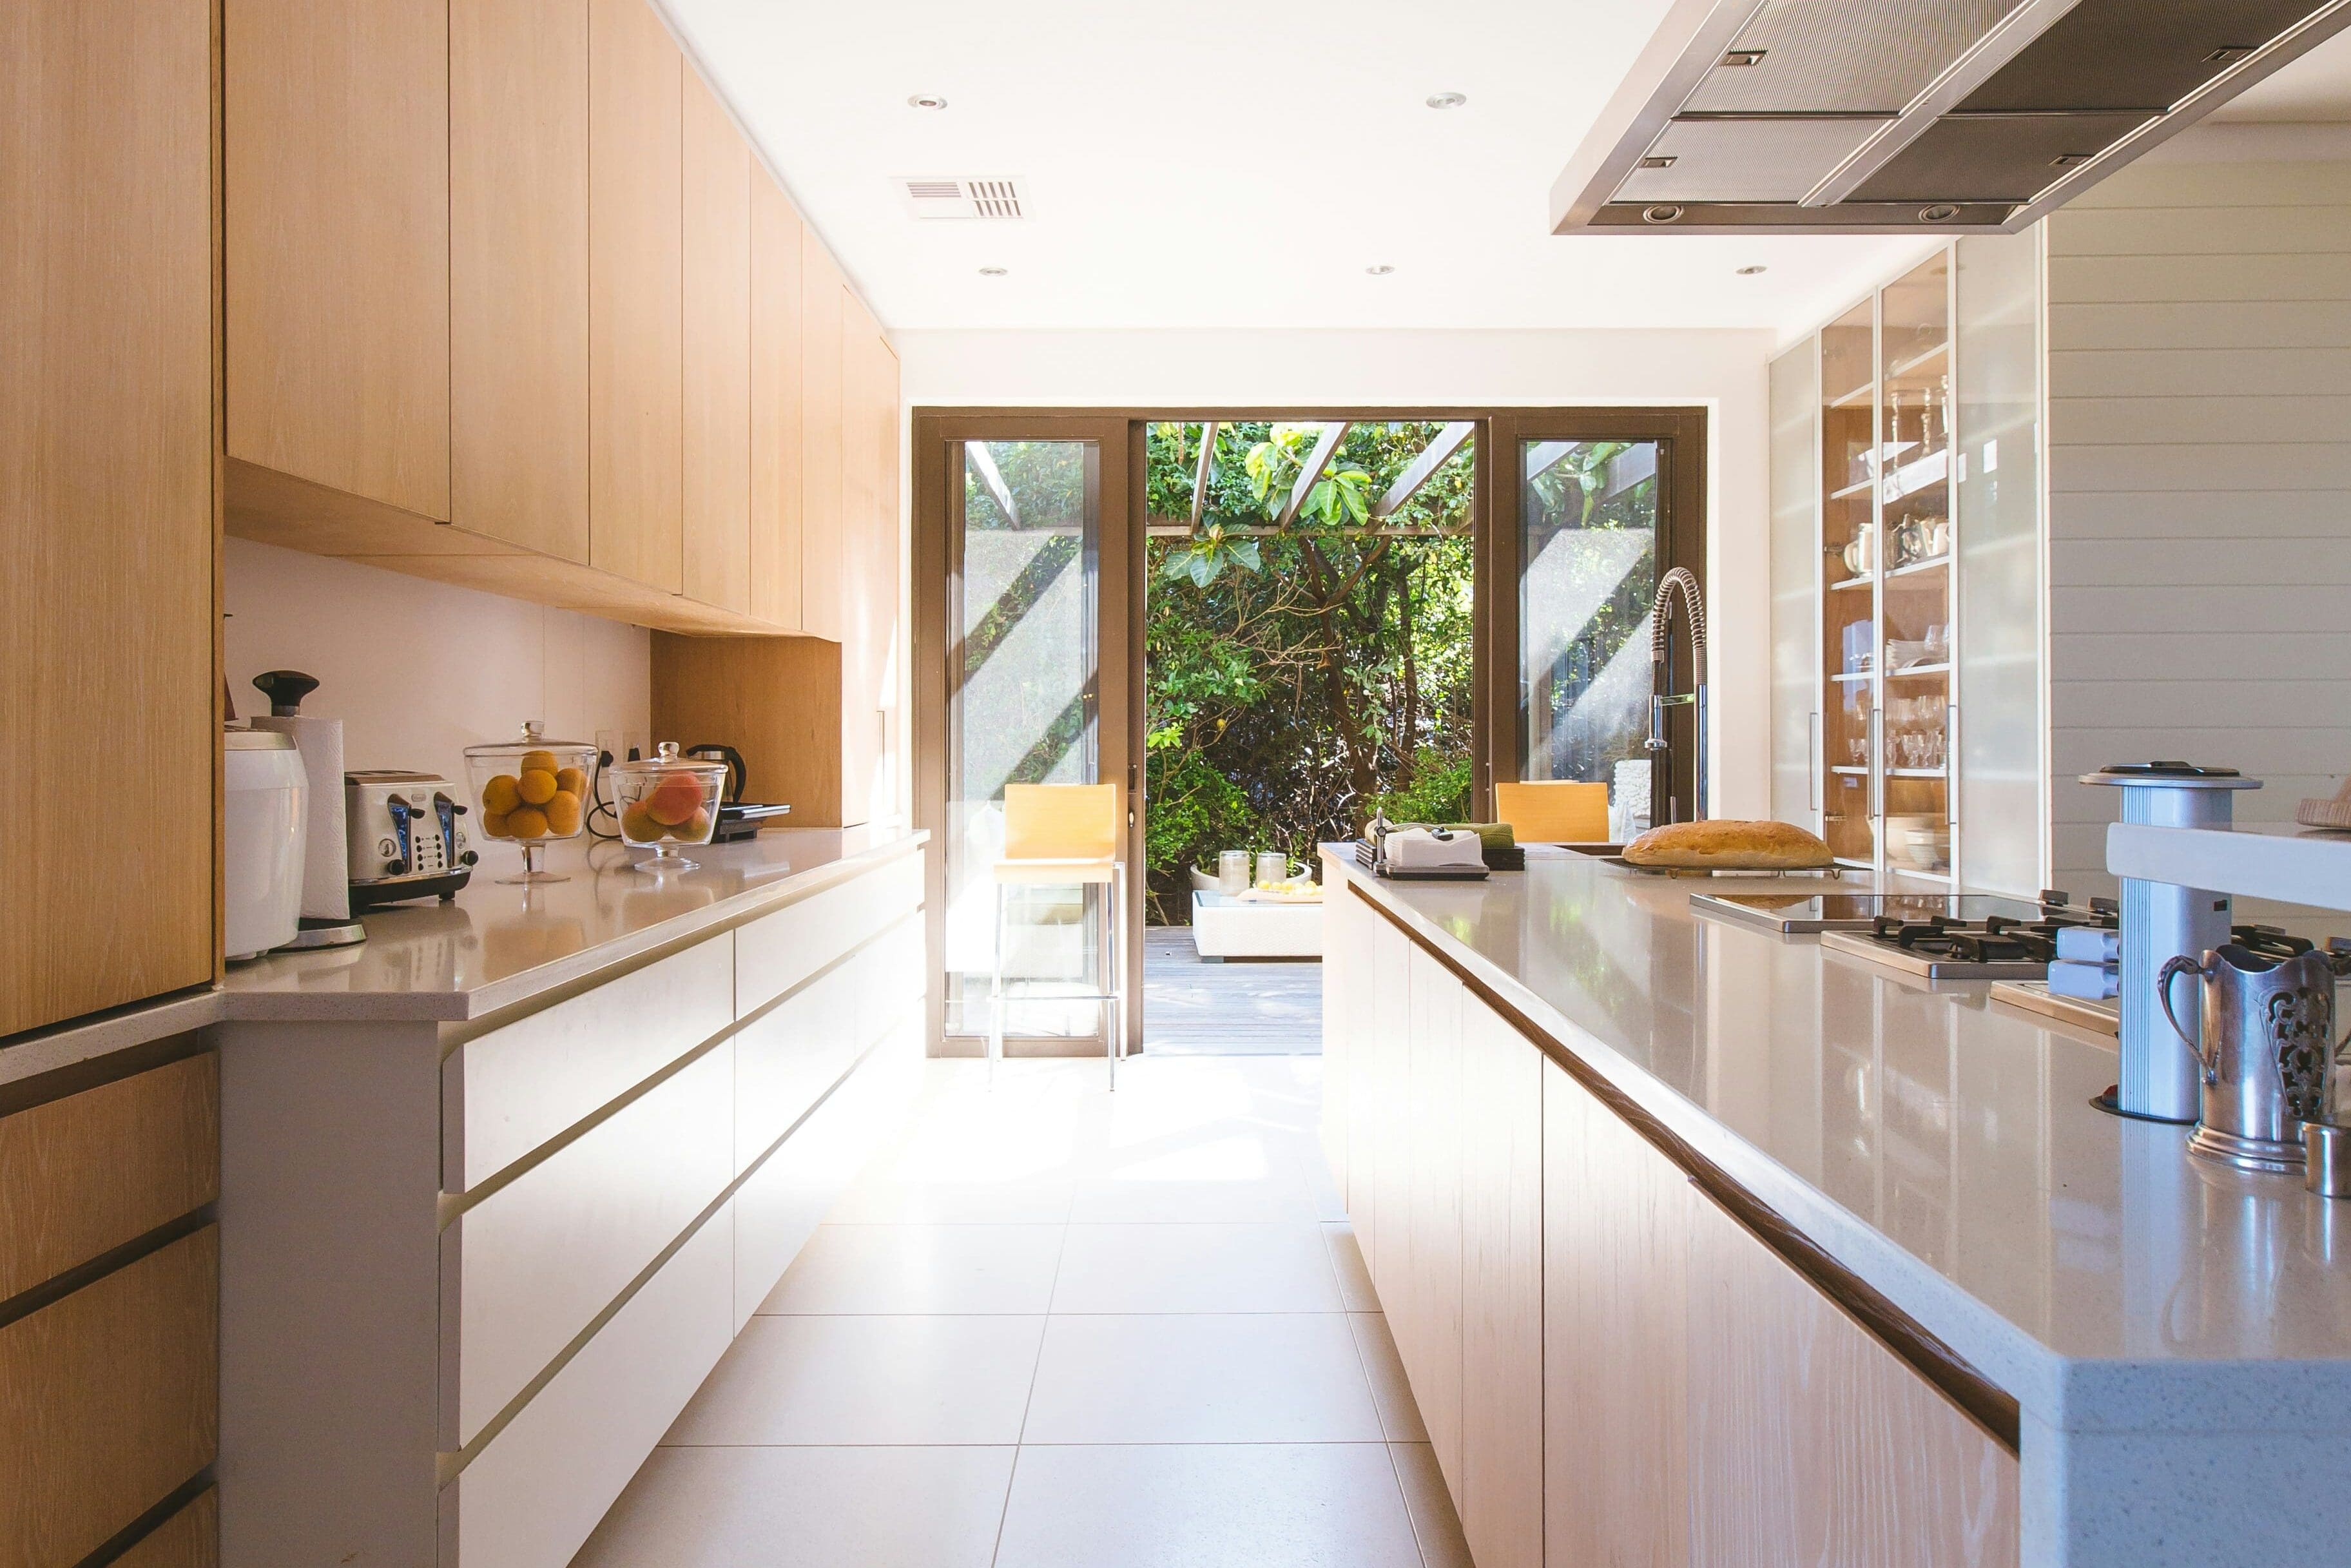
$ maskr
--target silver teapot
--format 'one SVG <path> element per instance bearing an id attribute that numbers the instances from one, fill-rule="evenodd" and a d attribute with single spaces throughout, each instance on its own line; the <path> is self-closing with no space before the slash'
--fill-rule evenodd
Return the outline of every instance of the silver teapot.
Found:
<path id="1" fill-rule="evenodd" d="M 2340 1117 L 2335 1068 L 2341 1044 L 2333 1038 L 2336 977 L 2325 954 L 2314 951 L 2283 959 L 2268 957 L 2232 942 L 2203 953 L 2200 961 L 2183 955 L 2169 958 L 2158 976 L 2157 991 L 2164 1015 L 2199 1065 L 2201 1079 L 2199 1119 L 2188 1143 L 2190 1152 L 2244 1170 L 2301 1175 L 2305 1164 L 2302 1123 L 2334 1123 Z M 2184 973 L 2201 978 L 2201 1045 L 2183 1029 L 2171 1005 L 2171 982 Z"/>

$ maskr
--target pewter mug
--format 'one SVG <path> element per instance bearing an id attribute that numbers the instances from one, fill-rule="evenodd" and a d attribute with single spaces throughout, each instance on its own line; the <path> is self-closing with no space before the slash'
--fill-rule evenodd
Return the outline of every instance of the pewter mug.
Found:
<path id="1" fill-rule="evenodd" d="M 2332 1120 L 2337 1113 L 2333 1072 L 2339 1046 L 2333 1037 L 2335 978 L 2325 955 L 2311 951 L 2285 960 L 2269 959 L 2232 942 L 2205 952 L 2200 962 L 2182 955 L 2168 959 L 2158 976 L 2157 991 L 2165 1017 L 2199 1065 L 2201 1082 L 2199 1120 L 2188 1143 L 2190 1152 L 2247 1170 L 2301 1175 L 2306 1160 L 2299 1124 Z M 2182 1028 L 2170 1001 L 2171 982 L 2184 973 L 2201 978 L 2201 1048 Z"/>

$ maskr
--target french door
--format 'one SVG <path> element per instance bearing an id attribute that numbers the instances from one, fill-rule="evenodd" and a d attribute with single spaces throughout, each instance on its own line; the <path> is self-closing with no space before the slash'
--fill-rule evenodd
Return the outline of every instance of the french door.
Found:
<path id="1" fill-rule="evenodd" d="M 1138 710 L 1134 696 L 1138 662 L 1136 498 L 1140 427 L 1121 416 L 917 414 L 914 423 L 914 680 L 916 706 L 916 821 L 934 834 L 926 851 L 928 939 L 944 983 L 931 988 L 931 1040 L 953 1055 L 972 1052 L 987 1031 L 990 985 L 998 956 L 993 865 L 1002 848 L 1004 787 L 1009 783 L 1120 785 L 1127 813 L 1124 952 L 1102 952 L 1098 900 L 1107 890 L 1019 889 L 1005 932 L 1006 974 L 1025 977 L 1023 1002 L 1006 1018 L 1008 1051 L 1100 1051 L 1103 1009 L 1089 1004 L 1055 1005 L 1053 990 L 1091 991 L 1113 970 L 1125 977 L 1131 1050 L 1139 1045 L 1142 946 Z"/>
<path id="2" fill-rule="evenodd" d="M 1691 692 L 1703 671 L 1692 671 L 1686 623 L 1677 610 L 1663 669 L 1653 666 L 1651 603 L 1663 574 L 1684 566 L 1705 586 L 1706 413 L 1701 408 L 1520 410 L 1490 416 L 1480 477 L 1487 489 L 1478 591 L 1485 635 L 1479 648 L 1480 811 L 1490 810 L 1495 780 L 1573 780 L 1609 786 L 1611 838 L 1696 815 L 1698 748 L 1695 705 L 1665 706 L 1662 750 L 1651 748 L 1652 697 Z"/>

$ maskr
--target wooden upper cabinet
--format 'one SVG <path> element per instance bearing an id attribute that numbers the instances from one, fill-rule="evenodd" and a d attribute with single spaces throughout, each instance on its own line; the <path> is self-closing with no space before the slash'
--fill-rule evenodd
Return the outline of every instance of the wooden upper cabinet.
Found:
<path id="1" fill-rule="evenodd" d="M 739 612 L 750 612 L 751 270 L 750 150 L 724 105 L 697 72 L 688 68 L 684 78 L 684 591 L 691 598 Z"/>
<path id="2" fill-rule="evenodd" d="M 683 250 L 683 56 L 661 20 L 643 0 L 589 0 L 590 564 L 673 594 L 683 589 L 684 275 Z"/>
<path id="3" fill-rule="evenodd" d="M 802 253 L 801 498 L 802 631 L 836 642 L 842 640 L 843 532 L 842 476 L 844 397 L 843 312 L 849 298 L 838 268 L 812 231 L 804 230 Z"/>
<path id="4" fill-rule="evenodd" d="M 0 1036 L 211 981 L 216 966 L 212 821 L 215 768 L 214 425 L 213 11 L 206 0 L 145 0 L 103 13 L 55 4 L 10 8 L 0 58 L 0 246 L 11 308 L 0 402 L 0 507 L 10 555 L 0 590 L 0 727 L 14 752 L 7 810 L 0 816 L 0 876 L 13 904 L 0 929 Z M 110 716 L 101 763 L 109 798 L 138 804 L 95 825 L 89 790 L 92 714 Z"/>
<path id="5" fill-rule="evenodd" d="M 451 520 L 469 530 L 578 563 L 589 559 L 589 0 L 452 0 L 449 9 Z"/>
<path id="6" fill-rule="evenodd" d="M 450 517 L 449 0 L 225 0 L 222 13 L 225 234 L 226 453 L 235 457 L 437 520 Z"/>
<path id="7" fill-rule="evenodd" d="M 755 165 L 751 171 L 750 462 L 750 613 L 760 620 L 791 630 L 801 626 L 801 531 L 802 225 L 787 198 L 765 170 Z"/>

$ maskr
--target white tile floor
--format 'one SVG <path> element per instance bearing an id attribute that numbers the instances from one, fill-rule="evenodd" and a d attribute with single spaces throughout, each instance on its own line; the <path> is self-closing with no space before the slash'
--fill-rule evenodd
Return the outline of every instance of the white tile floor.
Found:
<path id="1" fill-rule="evenodd" d="M 990 1091 L 978 1063 L 937 1061 L 917 1124 L 869 1167 L 769 1298 L 575 1562 L 578 1568 L 1468 1568 L 1459 1529 L 1316 1143 L 1317 1058 L 1137 1059 L 1108 1095 L 1100 1061 L 1007 1062 Z"/>

